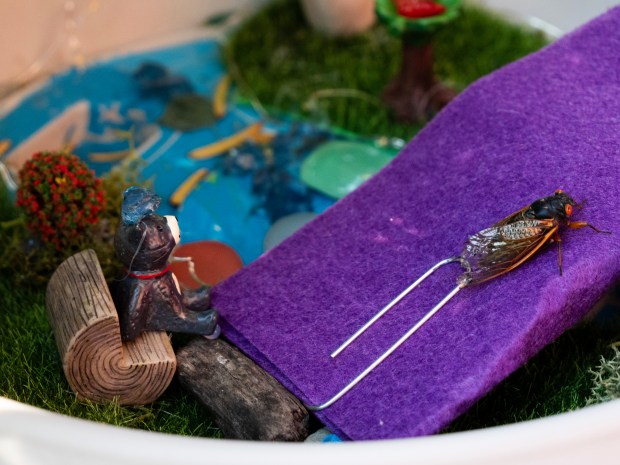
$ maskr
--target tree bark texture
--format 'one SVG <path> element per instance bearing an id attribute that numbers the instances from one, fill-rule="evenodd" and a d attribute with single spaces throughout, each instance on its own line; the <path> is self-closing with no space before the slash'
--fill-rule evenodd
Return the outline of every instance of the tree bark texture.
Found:
<path id="1" fill-rule="evenodd" d="M 109 402 L 116 399 L 123 405 L 137 405 L 149 403 L 157 399 L 169 385 L 175 373 L 176 360 L 168 335 L 164 332 L 146 332 L 131 342 L 122 344 L 118 316 L 96 255 L 93 250 L 86 250 L 72 256 L 60 265 L 51 278 L 46 291 L 46 309 L 63 365 L 63 370 L 72 389 L 80 397 L 96 402 Z"/>
<path id="2" fill-rule="evenodd" d="M 382 99 L 387 106 L 392 109 L 395 117 L 400 121 L 409 123 L 426 121 L 432 114 L 438 111 L 453 99 L 456 94 L 453 90 L 443 84 L 436 78 L 433 68 L 434 61 L 433 46 L 431 40 L 419 41 L 403 38 L 401 69 L 383 92 Z"/>
<path id="3" fill-rule="evenodd" d="M 309 435 L 309 415 L 303 404 L 265 371 L 244 355 L 240 351 L 221 339 L 210 341 L 198 337 L 179 351 L 177 355 L 179 377 L 182 385 L 201 401 L 215 417 L 215 421 L 226 437 L 237 439 L 276 441 L 302 441 Z"/>

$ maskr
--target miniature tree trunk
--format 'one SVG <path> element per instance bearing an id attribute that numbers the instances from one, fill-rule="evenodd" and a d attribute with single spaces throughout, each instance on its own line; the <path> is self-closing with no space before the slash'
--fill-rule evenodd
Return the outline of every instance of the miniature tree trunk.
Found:
<path id="1" fill-rule="evenodd" d="M 164 332 L 146 332 L 130 343 L 122 344 L 118 316 L 96 255 L 93 250 L 86 250 L 71 257 L 61 264 L 49 281 L 46 296 L 46 308 L 63 364 L 63 369 L 70 386 L 79 397 L 98 402 L 117 400 L 124 405 L 138 405 L 152 402 L 160 396 L 172 380 L 176 367 L 176 361 L 168 335 Z"/>
<path id="2" fill-rule="evenodd" d="M 215 417 L 215 421 L 227 438 L 236 439 L 274 441 L 302 441 L 309 435 L 309 414 L 302 404 L 274 378 L 235 348 L 221 339 L 210 341 L 198 337 L 178 352 L 179 379 L 182 385 L 201 401 Z"/>
<path id="3" fill-rule="evenodd" d="M 453 90 L 442 84 L 435 76 L 433 67 L 434 61 L 433 47 L 430 35 L 412 37 L 411 33 L 402 35 L 402 58 L 400 71 L 385 89 L 382 98 L 385 104 L 392 109 L 396 118 L 404 122 L 421 122 L 442 108 L 453 99 L 456 94 Z"/>

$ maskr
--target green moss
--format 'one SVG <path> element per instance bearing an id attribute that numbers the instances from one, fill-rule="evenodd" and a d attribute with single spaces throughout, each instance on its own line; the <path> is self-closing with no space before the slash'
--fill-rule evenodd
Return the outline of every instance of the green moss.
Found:
<path id="1" fill-rule="evenodd" d="M 2 182 L 0 182 L 0 222 L 9 222 L 13 220 L 18 217 L 18 212 L 17 208 L 14 204 L 9 192 L 6 188 Z"/>
<path id="2" fill-rule="evenodd" d="M 619 342 L 615 342 L 608 351 L 600 356 L 599 363 L 591 372 L 594 381 L 590 396 L 587 401 L 588 404 L 593 404 L 603 402 L 620 398 L 620 355 Z"/>
<path id="3" fill-rule="evenodd" d="M 307 118 L 364 135 L 385 135 L 410 139 L 420 127 L 396 124 L 380 102 L 381 91 L 396 73 L 400 65 L 401 49 L 400 41 L 390 35 L 384 27 L 378 24 L 369 32 L 350 38 L 329 39 L 315 32 L 307 26 L 297 1 L 278 1 L 250 20 L 232 36 L 226 51 L 229 67 L 239 86 L 242 97 L 275 111 L 302 114 Z M 511 24 L 480 9 L 469 7 L 463 9 L 460 17 L 437 33 L 435 45 L 435 67 L 439 77 L 461 90 L 478 78 L 545 45 L 546 41 L 541 35 Z"/>

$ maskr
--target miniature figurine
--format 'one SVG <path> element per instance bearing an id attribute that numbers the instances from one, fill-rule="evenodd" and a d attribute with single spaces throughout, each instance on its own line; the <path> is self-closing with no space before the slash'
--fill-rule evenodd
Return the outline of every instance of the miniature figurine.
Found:
<path id="1" fill-rule="evenodd" d="M 135 186 L 125 190 L 121 214 L 122 220 L 118 227 L 115 239 L 116 254 L 126 268 L 124 274 L 113 286 L 113 297 L 119 316 L 122 340 L 131 341 L 144 331 L 157 330 L 198 334 L 211 338 L 217 338 L 220 331 L 217 321 L 218 317 L 216 310 L 210 308 L 210 296 L 208 286 L 194 290 L 181 292 L 177 279 L 170 270 L 169 258 L 180 239 L 180 232 L 176 218 L 172 216 L 162 216 L 155 213 L 160 203 L 160 198 L 150 190 Z"/>

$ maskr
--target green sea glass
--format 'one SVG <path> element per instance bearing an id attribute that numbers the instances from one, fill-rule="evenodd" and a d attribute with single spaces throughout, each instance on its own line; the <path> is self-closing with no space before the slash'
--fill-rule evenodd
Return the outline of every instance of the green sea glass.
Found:
<path id="1" fill-rule="evenodd" d="M 339 199 L 350 193 L 384 167 L 395 155 L 394 151 L 375 147 L 367 143 L 350 141 L 332 141 L 324 144 L 312 152 L 304 162 L 301 168 L 301 180 L 309 186 L 331 197 Z"/>

